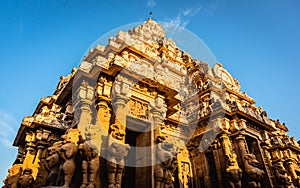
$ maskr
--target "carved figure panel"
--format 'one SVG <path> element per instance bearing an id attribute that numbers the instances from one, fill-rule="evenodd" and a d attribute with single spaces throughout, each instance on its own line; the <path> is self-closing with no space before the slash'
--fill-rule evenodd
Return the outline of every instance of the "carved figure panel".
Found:
<path id="1" fill-rule="evenodd" d="M 130 114 L 140 119 L 148 120 L 149 118 L 149 104 L 145 102 L 138 100 L 132 99 L 128 102 L 130 109 Z"/>

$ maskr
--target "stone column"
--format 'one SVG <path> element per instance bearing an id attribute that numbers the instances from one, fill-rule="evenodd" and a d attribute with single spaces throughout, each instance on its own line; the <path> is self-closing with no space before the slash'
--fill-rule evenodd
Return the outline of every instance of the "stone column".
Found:
<path id="1" fill-rule="evenodd" d="M 160 96 L 155 93 L 156 95 L 152 102 L 150 103 L 151 107 L 150 112 L 151 112 L 152 120 L 151 124 L 152 128 L 154 128 L 154 140 L 153 144 L 157 144 L 154 142 L 156 141 L 155 138 L 157 138 L 157 136 L 160 136 L 160 124 L 161 126 L 163 122 L 165 117 L 165 113 L 166 111 L 164 99 Z"/>
<path id="2" fill-rule="evenodd" d="M 115 81 L 113 85 L 112 92 L 112 98 L 113 114 L 115 115 L 114 124 L 119 124 L 122 128 L 124 131 L 125 134 L 126 124 L 126 116 L 128 115 L 129 111 L 127 104 L 130 93 L 130 89 L 131 85 L 130 81 L 125 77 L 123 76 L 118 76 Z M 124 139 L 121 141 L 125 142 L 125 136 L 124 134 Z"/>
<path id="3" fill-rule="evenodd" d="M 151 134 L 152 146 L 157 146 L 157 139 L 161 134 L 161 126 L 163 123 L 165 116 L 166 109 L 165 107 L 165 103 L 163 97 L 154 92 L 154 97 L 153 101 L 150 102 L 151 123 Z M 158 156 L 157 155 L 156 147 L 152 147 L 151 152 L 152 159 L 152 164 L 155 164 Z M 152 177 L 151 178 L 152 188 L 156 187 L 155 186 L 155 165 L 153 165 L 153 166 L 151 170 Z"/>
<path id="4" fill-rule="evenodd" d="M 296 173 L 295 169 L 294 168 L 294 164 L 293 160 L 289 159 L 286 163 L 288 170 L 289 173 L 292 178 L 294 185 L 298 187 L 300 186 L 300 180 Z"/>
<path id="5" fill-rule="evenodd" d="M 212 144 L 211 146 L 212 148 L 214 159 L 217 175 L 218 183 L 219 187 L 222 187 L 222 174 L 220 162 L 218 150 L 218 142 L 215 140 Z"/>
<path id="6" fill-rule="evenodd" d="M 122 76 L 118 76 L 115 80 L 113 87 L 112 94 L 112 98 L 113 112 L 115 116 L 113 124 L 110 125 L 110 131 L 108 141 L 107 161 L 108 179 L 108 183 L 109 183 L 108 187 L 114 187 L 119 188 L 121 187 L 123 174 L 125 167 L 125 158 L 127 157 L 130 146 L 127 144 L 125 144 L 126 124 L 126 117 L 128 113 L 128 106 L 127 108 L 128 97 L 130 93 L 130 86 L 129 82 L 126 78 Z"/>
<path id="7" fill-rule="evenodd" d="M 236 141 L 237 139 L 240 155 L 241 159 L 242 157 L 242 161 L 245 160 L 243 159 L 245 155 L 249 153 L 248 150 L 247 143 L 246 145 L 246 140 L 244 134 L 245 134 L 244 130 L 246 127 L 246 120 L 241 119 L 237 121 L 238 127 L 239 127 L 238 132 L 238 136 L 236 137 Z"/>
<path id="8" fill-rule="evenodd" d="M 179 152 L 177 156 L 178 164 L 178 174 L 179 184 L 180 188 L 187 188 L 190 186 L 192 186 L 192 179 L 193 175 L 192 171 L 191 162 L 189 156 L 189 151 L 186 149 L 188 148 L 183 148 L 183 150 Z"/>
<path id="9" fill-rule="evenodd" d="M 241 156 L 240 156 L 242 159 L 242 161 L 244 157 L 248 152 L 248 151 L 245 138 L 244 133 L 242 130 L 236 138 L 236 140 L 237 140 L 240 153 Z"/>
<path id="10" fill-rule="evenodd" d="M 232 145 L 227 132 L 223 132 L 219 138 L 220 138 L 220 140 L 224 153 L 225 156 L 227 156 L 231 155 Z"/>
<path id="11" fill-rule="evenodd" d="M 23 164 L 23 169 L 24 169 L 28 168 L 32 170 L 32 175 L 34 179 L 37 177 L 38 170 L 39 164 L 39 156 L 41 151 L 39 149 L 37 152 L 36 147 L 36 135 L 33 133 L 27 133 L 26 136 L 25 140 L 26 142 L 26 150 L 27 150 Z"/>
<path id="12" fill-rule="evenodd" d="M 75 102 L 74 106 L 75 112 L 75 122 L 76 120 L 78 130 L 81 132 L 83 138 L 85 139 L 86 135 L 86 131 L 87 127 L 91 124 L 92 120 L 92 114 L 94 110 L 95 112 L 95 108 L 96 107 L 92 106 L 94 98 L 94 89 L 92 86 L 91 87 L 87 81 L 83 80 L 75 93 L 76 94 L 72 97 Z"/>
<path id="13" fill-rule="evenodd" d="M 109 106 L 109 102 L 106 100 L 101 100 L 97 102 L 97 118 L 96 125 L 99 126 L 101 126 L 108 134 L 110 122 L 111 116 L 111 108 Z"/>
<path id="14" fill-rule="evenodd" d="M 115 123 L 119 123 L 124 129 L 125 131 L 126 127 L 126 117 L 128 113 L 127 103 L 128 101 L 127 97 L 120 94 L 116 94 L 112 100 L 113 109 L 115 116 L 114 124 Z M 125 142 L 125 138 L 124 136 L 124 140 Z"/>

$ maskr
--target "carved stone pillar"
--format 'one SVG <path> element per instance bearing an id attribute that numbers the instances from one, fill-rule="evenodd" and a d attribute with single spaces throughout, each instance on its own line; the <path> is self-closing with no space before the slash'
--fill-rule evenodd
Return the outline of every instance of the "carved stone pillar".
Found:
<path id="1" fill-rule="evenodd" d="M 38 170 L 39 164 L 39 156 L 41 152 L 41 150 L 36 150 L 36 135 L 33 133 L 27 133 L 26 136 L 25 140 L 27 144 L 26 145 L 26 150 L 27 150 L 23 164 L 23 169 L 28 168 L 30 168 L 32 171 L 32 175 L 34 179 L 37 177 Z"/>
<path id="2" fill-rule="evenodd" d="M 100 157 L 101 153 L 101 149 L 102 150 L 107 147 L 108 141 L 109 129 L 111 118 L 111 113 L 112 111 L 110 101 L 111 89 L 112 81 L 111 81 L 107 79 L 110 79 L 103 75 L 102 74 L 99 78 L 97 85 L 96 92 L 96 101 L 97 117 L 94 119 L 96 120 L 95 124 L 91 125 L 90 126 L 88 130 L 89 139 L 92 145 L 93 145 L 97 148 L 97 152 Z"/>
<path id="3" fill-rule="evenodd" d="M 286 163 L 286 165 L 288 169 L 288 171 L 290 175 L 292 178 L 294 185 L 298 187 L 300 186 L 300 180 L 296 173 L 294 166 L 295 165 L 293 161 L 294 160 L 288 160 Z"/>
<path id="4" fill-rule="evenodd" d="M 151 124 L 151 138 L 153 146 L 154 146 L 157 144 L 156 140 L 160 135 L 161 137 L 161 127 L 160 127 L 163 123 L 165 116 L 166 109 L 165 107 L 165 103 L 163 97 L 159 95 L 155 92 L 154 94 L 154 98 L 152 102 L 150 102 Z M 156 164 L 156 159 L 158 158 L 156 148 L 154 147 L 152 147 L 152 163 L 155 164 Z M 152 186 L 154 188 L 156 183 L 155 182 L 155 167 L 152 167 L 151 172 L 152 176 L 151 180 Z"/>
<path id="5" fill-rule="evenodd" d="M 128 101 L 127 97 L 120 94 L 116 94 L 113 99 L 112 103 L 114 108 L 113 108 L 115 116 L 115 122 L 114 120 L 115 125 L 117 123 L 121 125 L 125 132 L 126 124 L 126 117 L 128 113 L 127 103 Z M 125 141 L 125 136 L 124 139 L 123 141 Z"/>
<path id="6" fill-rule="evenodd" d="M 109 128 L 111 117 L 111 110 L 109 106 L 107 101 L 103 100 L 97 102 L 97 115 L 95 124 L 91 124 L 87 129 L 86 135 L 88 136 L 88 140 L 96 147 L 99 157 L 102 149 L 100 148 L 107 148 L 108 140 Z"/>
<path id="7" fill-rule="evenodd" d="M 85 140 L 86 134 L 86 128 L 91 124 L 92 120 L 92 113 L 94 109 L 95 111 L 95 107 L 92 106 L 94 98 L 94 87 L 90 86 L 88 82 L 84 80 L 83 80 L 80 85 L 78 89 L 73 97 L 73 99 L 75 102 L 74 106 L 75 112 L 75 122 L 76 120 L 78 130 L 82 133 L 82 136 Z"/>
<path id="8" fill-rule="evenodd" d="M 228 136 L 229 133 L 227 132 L 223 132 L 223 133 L 220 137 L 222 147 L 227 161 L 226 162 L 226 178 L 229 184 L 229 187 L 234 188 L 241 188 L 242 184 L 241 182 L 242 176 L 242 170 L 240 169 L 236 158 L 237 158 L 236 154 L 234 153 L 232 153 L 232 144 Z"/>
<path id="9" fill-rule="evenodd" d="M 115 124 L 120 124 L 119 129 L 121 129 L 124 131 L 124 135 L 125 134 L 126 124 L 126 117 L 129 112 L 129 109 L 127 105 L 129 94 L 130 96 L 130 89 L 131 85 L 130 81 L 126 78 L 122 76 L 118 76 L 115 81 L 113 86 L 112 95 L 112 100 L 113 112 L 115 116 L 114 123 Z M 124 136 L 122 141 L 124 144 L 125 140 L 125 135 Z"/>
<path id="10" fill-rule="evenodd" d="M 237 140 L 240 153 L 241 156 L 239 157 L 243 158 L 248 152 L 247 146 L 244 134 L 243 132 L 240 132 L 238 136 L 236 137 L 236 141 Z"/>
<path id="11" fill-rule="evenodd" d="M 155 92 L 155 96 L 154 100 L 150 103 L 151 107 L 150 112 L 151 112 L 152 120 L 152 124 L 151 126 L 156 129 L 154 129 L 154 140 L 153 138 L 154 144 L 156 138 L 161 135 L 160 130 L 160 126 L 163 122 L 165 117 L 166 108 L 165 107 L 165 102 L 162 96 L 161 96 L 156 93 Z"/>
<path id="12" fill-rule="evenodd" d="M 108 188 L 121 188 L 122 179 L 125 166 L 125 158 L 127 155 L 130 148 L 129 144 L 125 144 L 126 124 L 126 117 L 128 113 L 128 109 L 127 104 L 128 100 L 128 96 L 130 93 L 130 84 L 128 80 L 124 77 L 118 76 L 115 81 L 114 86 L 112 92 L 112 103 L 115 117 L 114 122 L 110 127 L 110 130 L 108 142 L 107 160 L 108 180 Z"/>
<path id="13" fill-rule="evenodd" d="M 191 164 L 189 157 L 189 151 L 185 148 L 177 154 L 178 166 L 178 177 L 180 185 L 180 188 L 188 188 L 192 186 L 192 179 L 193 175 L 192 171 Z"/>
<path id="14" fill-rule="evenodd" d="M 111 108 L 109 106 L 109 102 L 106 100 L 99 100 L 101 101 L 97 102 L 97 110 L 98 112 L 97 123 L 99 123 L 98 127 L 99 126 L 103 127 L 107 132 L 108 134 L 110 122 L 111 116 Z"/>
<path id="15" fill-rule="evenodd" d="M 216 170 L 218 182 L 219 187 L 222 187 L 222 173 L 221 168 L 220 159 L 218 151 L 219 145 L 218 147 L 218 142 L 216 139 L 211 145 L 212 150 L 214 158 L 214 159 Z"/>
<path id="16" fill-rule="evenodd" d="M 232 145 L 227 132 L 223 132 L 219 138 L 220 138 L 221 145 L 223 149 L 225 157 L 226 156 L 227 156 L 231 154 L 232 154 Z"/>

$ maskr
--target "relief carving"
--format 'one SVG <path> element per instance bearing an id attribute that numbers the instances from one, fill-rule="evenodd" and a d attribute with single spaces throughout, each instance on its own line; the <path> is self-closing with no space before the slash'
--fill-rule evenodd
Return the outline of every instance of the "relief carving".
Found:
<path id="1" fill-rule="evenodd" d="M 166 141 L 165 142 L 165 137 L 158 136 L 158 141 L 156 155 L 157 163 L 159 163 L 155 165 L 154 173 L 155 179 L 155 187 L 158 188 L 172 188 L 174 187 L 174 183 L 173 176 L 178 164 L 177 162 L 177 158 L 178 157 L 174 156 L 175 152 L 173 144 Z"/>
<path id="2" fill-rule="evenodd" d="M 292 186 L 292 182 L 291 178 L 288 174 L 284 167 L 283 168 L 282 164 L 278 163 L 274 165 L 273 166 L 275 172 L 277 185 L 278 188 L 287 188 L 291 186 Z"/>
<path id="3" fill-rule="evenodd" d="M 22 168 L 20 164 L 14 164 L 12 168 L 8 170 L 8 174 L 9 173 L 5 180 L 3 181 L 5 185 L 5 188 L 18 188 L 18 183 L 19 179 L 22 174 Z"/>
<path id="4" fill-rule="evenodd" d="M 46 158 L 46 162 L 45 167 L 48 172 L 47 181 L 46 179 L 46 184 L 50 186 L 57 185 L 58 185 L 59 180 L 57 179 L 60 177 L 58 177 L 60 165 L 60 159 L 58 151 L 59 149 L 62 145 L 62 141 L 61 141 L 54 143 L 53 146 L 52 146 L 48 148 L 48 157 Z"/>
<path id="5" fill-rule="evenodd" d="M 190 164 L 188 163 L 182 163 L 181 166 L 182 172 L 181 177 L 182 175 L 182 183 L 184 188 L 187 188 L 191 186 L 191 179 Z"/>
<path id="6" fill-rule="evenodd" d="M 259 188 L 261 187 L 261 183 L 263 176 L 264 178 L 265 172 L 259 168 L 258 167 L 259 163 L 256 158 L 254 154 L 247 154 L 245 155 L 244 156 L 244 164 L 245 172 L 247 176 L 247 182 L 249 187 L 254 188 Z"/>
<path id="7" fill-rule="evenodd" d="M 242 177 L 242 170 L 240 169 L 238 165 L 237 158 L 236 154 L 231 154 L 227 155 L 227 163 L 226 172 L 229 185 L 230 188 L 241 188 L 242 186 L 242 181 L 241 183 Z"/>
<path id="8" fill-rule="evenodd" d="M 32 188 L 34 181 L 34 179 L 32 175 L 32 169 L 26 168 L 26 170 L 25 168 L 21 177 L 20 176 L 18 183 L 19 183 L 19 187 L 22 188 Z"/>
<path id="9" fill-rule="evenodd" d="M 70 141 L 67 137 L 67 135 L 63 135 L 64 143 L 59 149 L 58 152 L 62 163 L 61 166 L 62 169 L 64 174 L 64 183 L 63 187 L 67 187 L 66 188 L 70 187 L 71 181 L 73 176 L 76 169 L 75 156 L 76 158 L 77 150 L 77 145 L 73 142 Z"/>
<path id="10" fill-rule="evenodd" d="M 94 188 L 95 186 L 96 177 L 99 167 L 99 160 L 97 148 L 91 142 L 87 141 L 86 141 L 81 138 L 78 143 L 79 144 L 78 149 L 82 157 L 82 165 L 81 163 L 82 170 L 82 184 L 80 188 Z"/>
<path id="11" fill-rule="evenodd" d="M 149 107 L 148 103 L 132 99 L 132 100 L 129 101 L 130 113 L 134 116 L 138 118 L 148 120 L 149 118 Z"/>
<path id="12" fill-rule="evenodd" d="M 116 142 L 113 142 L 108 148 L 107 169 L 108 167 L 108 181 L 109 185 L 108 188 L 121 188 L 122 179 L 124 170 L 125 157 L 126 157 L 130 148 L 131 147 L 127 144 L 120 143 Z"/>
<path id="13" fill-rule="evenodd" d="M 125 137 L 125 128 L 118 122 L 110 126 L 111 133 L 110 134 L 112 138 L 110 138 L 112 143 L 109 144 L 108 149 L 107 163 L 108 177 L 108 188 L 121 188 L 122 179 L 124 170 L 125 157 L 126 157 L 130 148 L 131 147 L 127 144 L 121 143 L 124 141 Z"/>

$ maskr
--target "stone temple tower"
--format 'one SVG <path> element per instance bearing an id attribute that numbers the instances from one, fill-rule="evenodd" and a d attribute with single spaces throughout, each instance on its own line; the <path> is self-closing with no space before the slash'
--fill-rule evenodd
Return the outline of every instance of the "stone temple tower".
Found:
<path id="1" fill-rule="evenodd" d="M 262 108 L 255 106 L 255 101 L 240 89 L 239 82 L 229 74 L 219 62 L 212 67 L 205 62 L 194 59 L 186 52 L 177 47 L 173 40 L 166 37 L 166 33 L 162 26 L 151 19 L 126 32 L 120 31 L 117 35 L 110 38 L 106 46 L 96 45 L 84 58 L 78 68 L 74 68 L 70 74 L 61 78 L 53 95 L 41 99 L 32 116 L 24 117 L 13 144 L 18 148 L 18 154 L 4 182 L 4 188 L 38 188 L 42 187 L 107 188 L 222 188 L 240 188 L 300 187 L 300 148 L 295 138 L 287 136 L 287 127 L 278 121 L 270 119 Z"/>

